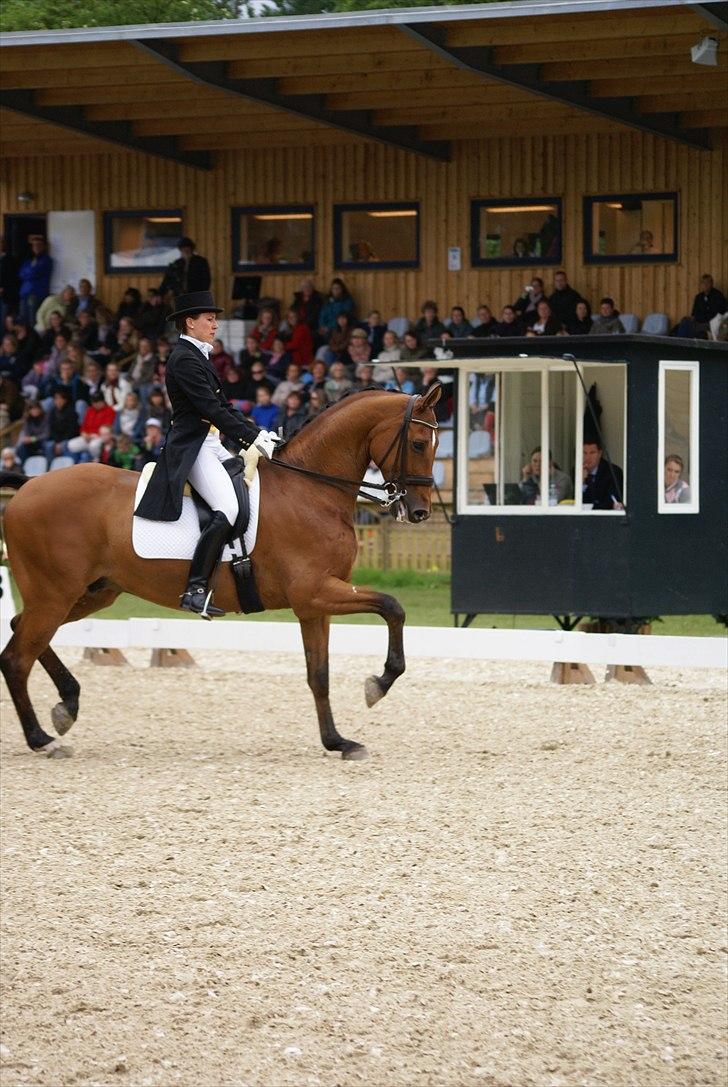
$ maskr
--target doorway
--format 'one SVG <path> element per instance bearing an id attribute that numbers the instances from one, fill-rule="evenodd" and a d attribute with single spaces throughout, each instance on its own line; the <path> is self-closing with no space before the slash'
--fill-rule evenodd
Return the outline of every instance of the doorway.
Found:
<path id="1" fill-rule="evenodd" d="M 13 214 L 4 214 L 3 231 L 7 252 L 14 258 L 18 267 L 32 257 L 32 251 L 27 238 L 35 233 L 47 237 L 46 214 L 22 213 L 15 213 Z"/>

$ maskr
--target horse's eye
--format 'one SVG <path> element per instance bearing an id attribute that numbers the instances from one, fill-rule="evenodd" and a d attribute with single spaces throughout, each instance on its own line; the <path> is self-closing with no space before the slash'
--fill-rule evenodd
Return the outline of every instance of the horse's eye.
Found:
<path id="1" fill-rule="evenodd" d="M 418 440 L 414 440 L 412 443 L 413 448 L 415 451 L 420 453 L 425 451 L 426 443 L 422 441 Z"/>

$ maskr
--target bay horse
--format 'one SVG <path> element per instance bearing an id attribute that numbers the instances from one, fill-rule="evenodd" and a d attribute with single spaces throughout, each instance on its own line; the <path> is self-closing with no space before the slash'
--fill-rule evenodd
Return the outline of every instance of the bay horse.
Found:
<path id="1" fill-rule="evenodd" d="M 420 397 L 375 389 L 352 394 L 329 407 L 291 438 L 272 462 L 260 460 L 261 506 L 253 561 L 259 594 L 265 609 L 292 608 L 301 626 L 309 684 L 315 701 L 322 745 L 345 759 L 367 758 L 365 746 L 342 737 L 335 727 L 329 700 L 328 648 L 330 616 L 376 612 L 388 625 L 388 650 L 383 674 L 365 680 L 365 698 L 371 708 L 405 670 L 403 646 L 404 610 L 394 597 L 349 584 L 357 549 L 353 520 L 357 493 L 371 460 L 391 482 L 383 486 L 399 517 L 420 523 L 431 514 L 432 469 L 438 437 L 434 410 L 442 388 L 436 384 Z M 26 480 L 8 473 L 2 482 L 22 489 L 12 499 L 5 514 L 5 535 L 10 564 L 23 600 L 23 611 L 11 621 L 13 634 L 0 656 L 0 664 L 29 747 L 57 758 L 70 753 L 39 725 L 26 685 L 32 665 L 38 659 L 55 685 L 61 700 L 50 713 L 57 732 L 64 736 L 78 717 L 80 685 L 49 645 L 58 628 L 109 606 L 122 591 L 174 609 L 186 584 L 188 561 L 138 558 L 132 547 L 132 516 L 138 473 L 96 464 L 82 464 Z M 229 564 L 222 564 L 215 601 L 227 611 L 240 610 Z"/>

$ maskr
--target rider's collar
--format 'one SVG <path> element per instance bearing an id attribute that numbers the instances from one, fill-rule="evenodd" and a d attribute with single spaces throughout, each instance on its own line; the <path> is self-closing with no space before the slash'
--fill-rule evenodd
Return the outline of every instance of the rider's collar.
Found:
<path id="1" fill-rule="evenodd" d="M 209 343 L 198 340 L 187 334 L 182 334 L 179 338 L 187 340 L 200 350 L 208 360 L 213 349 L 213 345 Z"/>

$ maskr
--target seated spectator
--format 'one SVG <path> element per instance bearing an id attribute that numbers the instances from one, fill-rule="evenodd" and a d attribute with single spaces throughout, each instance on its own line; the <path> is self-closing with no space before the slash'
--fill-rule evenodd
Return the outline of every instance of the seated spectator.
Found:
<path id="1" fill-rule="evenodd" d="M 244 374 L 249 375 L 252 365 L 257 362 L 265 365 L 264 356 L 256 338 L 251 335 L 247 335 L 245 343 L 245 347 L 240 351 L 239 362 Z"/>
<path id="2" fill-rule="evenodd" d="M 44 445 L 43 451 L 49 462 L 56 456 L 69 455 L 68 442 L 79 435 L 80 429 L 78 415 L 70 396 L 68 389 L 59 387 L 53 394 L 53 405 L 48 413 L 48 437 Z"/>
<path id="3" fill-rule="evenodd" d="M 163 442 L 162 421 L 155 417 L 150 417 L 146 420 L 144 436 L 140 446 L 140 451 L 135 460 L 135 469 L 140 472 L 147 463 L 156 463 L 159 458 Z"/>
<path id="4" fill-rule="evenodd" d="M 566 332 L 570 335 L 586 335 L 590 334 L 592 325 L 591 315 L 589 305 L 585 300 L 581 299 L 576 304 L 574 317 L 566 323 Z"/>
<path id="5" fill-rule="evenodd" d="M 325 387 L 325 383 L 327 378 L 327 368 L 325 363 L 320 358 L 313 362 L 310 373 L 311 374 L 310 381 L 305 385 L 309 394 L 315 389 L 323 391 Z"/>
<path id="6" fill-rule="evenodd" d="M 139 397 L 136 392 L 130 391 L 126 394 L 122 407 L 117 413 L 113 429 L 115 435 L 125 434 L 133 438 L 137 430 L 138 425 L 143 415 Z"/>
<path id="7" fill-rule="evenodd" d="M 169 355 L 171 351 L 171 343 L 164 337 L 157 340 L 156 349 L 157 363 L 155 369 L 155 383 L 163 388 L 166 388 L 166 366 Z"/>
<path id="8" fill-rule="evenodd" d="M 310 419 L 318 415 L 324 410 L 327 405 L 325 393 L 319 389 L 314 389 L 310 392 L 307 408 L 307 417 Z"/>
<path id="9" fill-rule="evenodd" d="M 375 381 L 383 386 L 393 377 L 393 368 L 392 364 L 401 360 L 401 348 L 399 340 L 395 333 L 388 329 L 384 335 L 383 348 L 375 362 L 374 375 Z"/>
<path id="10" fill-rule="evenodd" d="M 695 296 L 691 312 L 691 319 L 685 318 L 681 322 L 676 331 L 677 335 L 688 337 L 706 337 L 711 320 L 716 316 L 728 312 L 728 302 L 725 297 L 714 285 L 713 276 L 706 274 L 701 277 L 699 291 Z"/>
<path id="11" fill-rule="evenodd" d="M 22 465 L 17 458 L 15 449 L 9 446 L 4 448 L 0 452 L 0 470 L 4 471 L 13 472 L 20 474 L 24 474 Z"/>
<path id="12" fill-rule="evenodd" d="M 445 325 L 439 320 L 437 303 L 432 300 L 426 300 L 421 307 L 421 316 L 416 323 L 415 328 L 416 333 L 420 342 L 425 343 L 429 340 L 441 338 L 446 331 Z"/>
<path id="13" fill-rule="evenodd" d="M 264 385 L 260 385 L 256 391 L 256 401 L 250 412 L 250 416 L 258 426 L 266 430 L 270 430 L 274 428 L 280 410 L 279 405 L 273 403 L 270 389 Z"/>
<path id="14" fill-rule="evenodd" d="M 72 334 L 72 341 L 79 346 L 86 352 L 96 351 L 100 345 L 98 326 L 94 318 L 92 311 L 84 309 L 79 311 L 77 315 L 77 326 Z"/>
<path id="15" fill-rule="evenodd" d="M 370 347 L 372 356 L 376 357 L 383 347 L 383 338 L 386 327 L 381 318 L 381 314 L 376 310 L 372 310 L 368 315 L 366 321 L 362 324 L 362 329 L 365 333 L 366 339 Z"/>
<path id="16" fill-rule="evenodd" d="M 59 370 L 61 362 L 65 359 L 70 342 L 70 334 L 66 331 L 62 331 L 55 335 L 53 346 L 49 354 L 45 359 L 46 365 L 46 373 L 51 376 L 57 374 Z"/>
<path id="17" fill-rule="evenodd" d="M 83 381 L 87 386 L 89 391 L 86 398 L 90 400 L 90 393 L 97 391 L 100 389 L 104 379 L 104 373 L 98 362 L 94 359 L 87 356 L 81 376 Z"/>
<path id="18" fill-rule="evenodd" d="M 99 342 L 99 347 L 92 353 L 103 366 L 117 348 L 117 341 L 113 316 L 110 310 L 103 306 L 98 306 L 95 312 L 95 319 L 97 326 Z"/>
<path id="19" fill-rule="evenodd" d="M 324 300 L 321 294 L 316 290 L 313 279 L 307 277 L 302 282 L 299 291 L 295 292 L 293 297 L 292 306 L 296 311 L 299 321 L 307 326 L 313 337 L 317 334 L 320 324 L 319 317 Z"/>
<path id="20" fill-rule="evenodd" d="M 47 377 L 44 383 L 38 388 L 38 394 L 45 410 L 49 412 L 53 403 L 52 399 L 57 389 L 62 388 L 66 389 L 80 419 L 84 418 L 90 399 L 88 386 L 80 375 L 76 372 L 70 360 L 64 359 L 61 363 L 57 375 Z"/>
<path id="21" fill-rule="evenodd" d="M 251 400 L 254 398 L 254 390 L 251 390 L 250 381 L 246 380 L 234 364 L 228 366 L 224 377 L 221 383 L 221 389 L 225 398 L 235 406 L 239 408 L 242 404 Z"/>
<path id="22" fill-rule="evenodd" d="M 343 361 L 349 366 L 350 372 L 356 373 L 358 368 L 363 365 L 368 364 L 371 358 L 371 346 L 364 328 L 354 328 L 351 333 L 347 349 Z"/>
<path id="23" fill-rule="evenodd" d="M 516 313 L 514 307 L 507 305 L 502 308 L 501 319 L 496 324 L 494 334 L 495 336 L 504 338 L 513 337 L 522 337 L 526 335 L 527 329 L 524 321 L 522 317 Z"/>
<path id="24" fill-rule="evenodd" d="M 154 353 L 152 341 L 146 336 L 141 336 L 139 340 L 138 351 L 128 373 L 128 380 L 131 387 L 138 394 L 142 404 L 145 405 L 150 391 L 155 382 L 155 372 L 157 364 L 157 359 Z M 214 355 L 211 359 L 214 365 Z"/>
<path id="25" fill-rule="evenodd" d="M 319 335 L 326 343 L 336 327 L 339 314 L 346 314 L 352 318 L 354 314 L 354 303 L 346 285 L 341 278 L 335 277 L 331 283 L 328 297 L 321 308 L 319 318 Z"/>
<path id="26" fill-rule="evenodd" d="M 291 360 L 297 364 L 303 369 L 309 367 L 312 363 L 314 354 L 312 333 L 307 323 L 299 316 L 299 312 L 295 307 L 291 307 L 287 312 L 288 333 L 285 339 L 286 350 Z"/>
<path id="27" fill-rule="evenodd" d="M 454 339 L 461 339 L 469 337 L 473 334 L 473 329 L 469 321 L 467 321 L 463 307 L 456 305 L 451 308 L 451 322 L 449 328 L 450 336 Z"/>
<path id="28" fill-rule="evenodd" d="M 541 491 L 542 455 L 540 445 L 532 451 L 528 463 L 522 468 L 522 478 L 519 484 L 521 495 L 521 503 L 527 505 L 540 505 Z M 572 482 L 568 474 L 560 470 L 553 460 L 551 452 L 549 450 L 549 505 L 556 505 L 573 497 L 573 489 Z"/>
<path id="29" fill-rule="evenodd" d="M 218 375 L 218 379 L 222 380 L 230 366 L 234 366 L 235 364 L 233 356 L 225 350 L 224 342 L 220 339 L 214 339 L 212 347 L 212 351 L 209 360 Z"/>
<path id="30" fill-rule="evenodd" d="M 59 293 L 48 295 L 41 303 L 36 312 L 35 330 L 40 334 L 46 333 L 50 326 L 50 313 L 57 313 L 64 322 L 72 319 L 75 311 L 76 295 L 72 286 L 67 285 Z"/>
<path id="31" fill-rule="evenodd" d="M 528 315 L 535 315 L 537 306 L 540 301 L 545 300 L 544 287 L 543 279 L 540 277 L 533 277 L 530 284 L 525 286 L 521 295 L 514 304 L 513 308 L 518 315 L 525 317 Z"/>
<path id="32" fill-rule="evenodd" d="M 36 338 L 36 351 L 38 355 L 47 356 L 52 352 L 57 335 L 63 335 L 68 343 L 70 340 L 70 330 L 64 323 L 61 314 L 55 310 L 49 316 L 49 322 L 46 331 L 40 336 L 34 331 Z"/>
<path id="33" fill-rule="evenodd" d="M 285 379 L 281 381 L 275 389 L 272 395 L 272 401 L 279 408 L 283 407 L 290 392 L 295 391 L 299 392 L 304 396 L 304 385 L 301 379 L 301 369 L 296 363 L 290 363 L 287 368 Z"/>
<path id="34" fill-rule="evenodd" d="M 256 392 L 258 387 L 263 386 L 267 388 L 272 395 L 277 383 L 267 376 L 264 365 L 260 362 L 255 362 L 251 367 L 250 376 L 246 382 L 247 398 L 255 402 L 257 401 Z"/>
<path id="35" fill-rule="evenodd" d="M 577 291 L 569 285 L 566 273 L 562 271 L 557 271 L 554 276 L 554 290 L 547 300 L 556 319 L 567 328 L 569 323 L 575 319 L 577 303 L 584 301 Z"/>
<path id="36" fill-rule="evenodd" d="M 303 404 L 303 394 L 297 390 L 291 390 L 288 394 L 283 405 L 280 409 L 275 424 L 275 430 L 282 428 L 284 439 L 289 439 L 299 430 L 307 418 L 307 412 Z"/>
<path id="37" fill-rule="evenodd" d="M 682 477 L 684 469 L 684 460 L 676 454 L 670 454 L 665 458 L 664 467 L 664 499 L 666 503 L 689 503 L 691 499 L 691 492 L 689 484 Z"/>
<path id="38" fill-rule="evenodd" d="M 278 335 L 278 324 L 275 312 L 272 307 L 264 306 L 259 310 L 258 320 L 250 335 L 256 342 L 261 350 L 265 352 L 271 352 L 273 341 Z"/>
<path id="39" fill-rule="evenodd" d="M 130 436 L 126 433 L 122 433 L 117 438 L 116 445 L 110 455 L 108 462 L 111 466 L 129 470 L 134 470 L 137 459 L 141 451 Z"/>
<path id="40" fill-rule="evenodd" d="M 111 427 L 105 425 L 100 427 L 99 432 L 99 436 L 101 443 L 96 459 L 100 464 L 111 465 L 113 455 L 117 445 L 117 438 L 112 431 Z"/>
<path id="41" fill-rule="evenodd" d="M 140 291 L 136 288 L 132 287 L 127 287 L 117 310 L 115 317 L 115 323 L 119 326 L 124 318 L 130 319 L 131 323 L 135 324 L 142 310 L 142 299 Z"/>
<path id="42" fill-rule="evenodd" d="M 493 316 L 492 312 L 489 306 L 482 304 L 478 307 L 476 320 L 472 325 L 473 330 L 471 334 L 475 337 L 480 338 L 490 337 L 496 335 L 497 322 Z"/>
<path id="43" fill-rule="evenodd" d="M 0 374 L 10 377 L 14 382 L 20 382 L 22 377 L 18 360 L 18 344 L 15 336 L 11 334 L 5 334 L 2 339 L 2 343 L 0 349 Z"/>
<path id="44" fill-rule="evenodd" d="M 167 318 L 170 310 L 165 306 L 161 292 L 154 287 L 147 290 L 147 297 L 135 321 L 135 325 L 142 335 L 147 336 L 150 340 L 154 340 L 163 334 L 167 323 Z"/>
<path id="45" fill-rule="evenodd" d="M 549 303 L 543 300 L 538 303 L 534 322 L 527 330 L 526 335 L 530 337 L 539 336 L 553 336 L 563 333 L 563 325 L 552 313 Z"/>
<path id="46" fill-rule="evenodd" d="M 45 411 L 39 401 L 31 401 L 26 408 L 24 413 L 23 422 L 15 452 L 18 459 L 23 466 L 28 457 L 39 454 L 43 456 L 44 444 L 49 438 L 49 422 Z"/>
<path id="47" fill-rule="evenodd" d="M 446 422 L 451 418 L 453 409 L 453 383 L 442 384 L 442 391 L 440 399 L 434 406 L 435 419 L 441 424 Z M 440 373 L 436 367 L 423 367 L 421 371 L 420 392 L 423 397 L 428 392 L 431 386 L 441 381 Z"/>
<path id="48" fill-rule="evenodd" d="M 97 307 L 101 304 L 99 299 L 93 294 L 93 287 L 89 279 L 84 277 L 79 280 L 78 289 L 74 314 L 76 321 L 78 321 L 81 313 L 88 312 L 93 319 Z"/>
<path id="49" fill-rule="evenodd" d="M 408 330 L 404 335 L 402 345 L 400 349 L 400 358 L 402 362 L 414 363 L 418 362 L 427 357 L 428 353 L 427 349 L 420 345 L 417 335 L 413 330 Z"/>
<path id="50" fill-rule="evenodd" d="M 18 358 L 23 360 L 21 364 L 27 373 L 34 361 L 40 354 L 40 340 L 35 330 L 19 319 L 14 319 L 12 327 L 17 343 Z"/>
<path id="51" fill-rule="evenodd" d="M 597 510 L 617 510 L 622 508 L 623 486 L 623 470 L 615 464 L 609 466 L 603 458 L 603 447 L 598 440 L 584 442 L 583 448 L 582 489 L 582 503 Z"/>
<path id="52" fill-rule="evenodd" d="M 98 392 L 92 395 L 91 402 L 82 421 L 79 436 L 71 439 L 68 443 L 68 450 L 77 462 L 87 462 L 93 459 L 97 459 L 103 443 L 99 433 L 102 426 L 113 427 L 115 419 L 115 411 L 106 401 L 102 393 Z"/>
<path id="53" fill-rule="evenodd" d="M 162 432 L 166 433 L 171 423 L 172 413 L 163 389 L 159 386 L 154 386 L 150 392 L 143 421 L 138 428 L 134 436 L 135 443 L 143 439 L 145 425 L 148 418 L 156 418 L 160 423 Z"/>
<path id="54" fill-rule="evenodd" d="M 373 388 L 381 388 L 383 387 L 374 381 L 374 366 L 370 363 L 363 363 L 356 366 L 355 375 L 354 388 L 360 391 Z"/>
<path id="55" fill-rule="evenodd" d="M 279 335 L 273 341 L 271 352 L 267 360 L 266 369 L 268 376 L 275 381 L 279 382 L 283 380 L 292 361 L 286 349 L 286 345 Z"/>
<path id="56" fill-rule="evenodd" d="M 600 303 L 600 313 L 594 318 L 590 332 L 592 334 L 624 334 L 625 330 L 619 318 L 619 314 L 615 309 L 614 302 L 611 297 L 603 297 Z"/>
<path id="57" fill-rule="evenodd" d="M 528 240 L 526 237 L 520 236 L 515 239 L 512 250 L 513 257 L 518 260 L 525 260 L 532 256 Z"/>
<path id="58" fill-rule="evenodd" d="M 139 348 L 139 335 L 131 319 L 127 317 L 121 317 L 116 335 L 117 345 L 110 358 L 116 363 L 122 372 L 128 371 L 132 365 Z"/>
<path id="59" fill-rule="evenodd" d="M 45 376 L 45 363 L 42 359 L 38 359 L 33 364 L 30 370 L 21 380 L 21 391 L 24 398 L 29 399 L 42 399 L 45 393 L 49 379 Z M 2 363 L 0 360 L 0 373 L 3 371 Z"/>
<path id="60" fill-rule="evenodd" d="M 126 395 L 130 390 L 130 385 L 128 379 L 120 373 L 119 365 L 114 361 L 106 363 L 105 376 L 100 388 L 107 404 L 118 411 L 122 408 Z"/>
<path id="61" fill-rule="evenodd" d="M 654 237 L 652 232 L 648 230 L 641 230 L 638 242 L 630 249 L 630 253 L 639 255 L 646 254 L 655 254 L 659 252 L 654 244 Z"/>
<path id="62" fill-rule="evenodd" d="M 385 383 L 384 388 L 393 391 L 400 391 L 409 395 L 413 395 L 416 391 L 415 383 L 407 369 L 400 367 L 394 367 L 393 376 Z"/>
<path id="63" fill-rule="evenodd" d="M 330 364 L 334 361 L 345 361 L 346 356 L 353 328 L 353 320 L 350 314 L 344 312 L 337 314 L 335 327 L 330 334 L 327 341 L 328 350 L 326 354 L 326 361 Z"/>
<path id="64" fill-rule="evenodd" d="M 332 403 L 338 401 L 343 395 L 346 392 L 353 388 L 353 383 L 346 375 L 346 366 L 341 362 L 334 362 L 330 368 L 329 375 L 325 382 L 324 389 L 328 401 Z"/>

